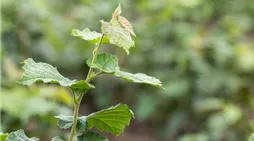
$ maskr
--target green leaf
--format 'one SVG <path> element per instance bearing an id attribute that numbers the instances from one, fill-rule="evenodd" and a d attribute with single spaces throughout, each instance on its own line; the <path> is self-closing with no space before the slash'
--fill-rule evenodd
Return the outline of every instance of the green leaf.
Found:
<path id="1" fill-rule="evenodd" d="M 97 133 L 93 132 L 87 132 L 77 137 L 78 139 L 78 141 L 109 141 L 107 138 Z"/>
<path id="2" fill-rule="evenodd" d="M 135 46 L 135 44 L 131 37 L 131 36 L 127 30 L 118 25 L 111 25 L 108 23 L 102 20 L 101 21 L 102 27 L 102 31 L 106 36 L 109 40 L 110 43 L 118 46 L 119 47 L 123 48 L 126 52 L 128 54 L 129 54 L 129 50 L 130 48 Z"/>
<path id="3" fill-rule="evenodd" d="M 0 132 L 0 141 L 6 141 L 6 139 L 8 135 L 9 134 L 5 133 Z"/>
<path id="4" fill-rule="evenodd" d="M 53 140 L 50 141 L 65 141 L 62 139 L 58 136 L 57 136 L 51 139 Z"/>
<path id="5" fill-rule="evenodd" d="M 75 92 L 79 91 L 83 92 L 89 90 L 91 88 L 95 88 L 95 86 L 84 81 L 85 80 L 81 80 L 79 81 L 75 81 L 77 82 L 73 84 L 69 87 Z"/>
<path id="6" fill-rule="evenodd" d="M 65 87 L 69 87 L 76 90 L 83 91 L 87 90 L 90 88 L 94 88 L 94 86 L 82 80 L 81 81 L 73 80 L 66 78 L 59 73 L 56 68 L 46 63 L 40 63 L 42 62 L 36 63 L 33 59 L 29 58 L 24 61 L 24 66 L 22 67 L 24 70 L 24 72 L 21 79 L 17 82 L 25 85 L 32 85 L 34 82 L 41 81 L 45 83 L 57 83 Z"/>
<path id="7" fill-rule="evenodd" d="M 76 127 L 78 132 L 83 132 L 87 130 L 88 129 L 87 118 L 86 116 L 81 116 L 83 117 L 78 117 L 77 126 Z"/>
<path id="8" fill-rule="evenodd" d="M 254 132 L 250 137 L 248 141 L 254 141 Z"/>
<path id="9" fill-rule="evenodd" d="M 89 58 L 87 61 L 88 66 L 92 68 L 97 69 L 103 72 L 108 73 L 114 73 L 118 67 L 118 60 L 116 56 L 106 53 L 101 53 L 103 54 L 99 54 L 96 59 L 95 63 L 91 66 L 92 58 Z"/>
<path id="10" fill-rule="evenodd" d="M 25 70 L 22 76 L 22 77 L 18 82 L 24 85 L 32 85 L 34 82 L 39 81 L 44 81 L 42 82 L 47 83 L 51 82 L 54 83 L 58 83 L 62 86 L 70 86 L 76 82 L 75 80 L 71 80 L 62 76 L 57 70 L 56 68 L 46 63 L 42 63 L 40 62 L 38 63 L 34 62 L 34 60 L 30 58 L 24 61 L 24 65 L 22 68 Z"/>
<path id="11" fill-rule="evenodd" d="M 56 116 L 54 117 L 58 119 L 58 124 L 59 128 L 63 129 L 67 129 L 71 127 L 73 124 L 73 116 L 67 116 L 60 114 L 62 115 Z"/>
<path id="12" fill-rule="evenodd" d="M 87 116 L 88 129 L 89 128 L 91 128 L 95 126 L 98 130 L 103 131 L 105 131 L 113 134 L 117 136 L 121 133 L 122 133 L 126 125 L 127 126 L 128 126 L 132 117 L 134 117 L 134 115 L 127 105 L 123 104 L 118 104 L 117 106 L 111 107 L 107 109 L 102 110 L 95 113 L 93 113 Z"/>
<path id="13" fill-rule="evenodd" d="M 58 115 L 60 116 L 56 116 L 54 117 L 58 119 L 58 124 L 59 128 L 63 129 L 67 129 L 71 127 L 72 126 L 74 121 L 73 120 L 73 116 L 72 116 Z M 86 118 L 86 116 L 81 116 L 83 117 L 78 117 L 77 125 L 76 127 L 78 132 L 83 132 L 87 130 L 88 128 Z"/>
<path id="14" fill-rule="evenodd" d="M 121 72 L 118 64 L 118 60 L 116 56 L 107 53 L 103 53 L 98 55 L 96 60 L 94 64 L 92 66 L 91 64 L 92 58 L 89 58 L 87 61 L 88 66 L 90 66 L 90 67 L 106 73 L 111 73 L 118 77 L 122 78 L 131 82 L 138 83 L 143 83 L 152 85 L 159 88 L 163 88 L 161 81 L 159 79 L 149 76 L 145 74 L 141 73 L 132 74 L 127 72 L 122 71 Z"/>
<path id="15" fill-rule="evenodd" d="M 154 77 L 152 77 L 142 73 L 138 73 L 134 74 L 131 73 L 118 70 L 113 74 L 116 76 L 124 79 L 131 82 L 138 83 L 143 83 L 147 84 L 152 85 L 159 88 L 163 88 L 162 84 L 160 80 Z"/>
<path id="16" fill-rule="evenodd" d="M 73 29 L 71 33 L 72 36 L 78 37 L 84 40 L 90 41 L 90 42 L 94 43 L 94 44 L 98 42 L 102 36 L 102 34 L 95 31 L 91 31 L 87 28 L 86 28 L 82 31 L 81 31 L 77 29 Z M 106 38 L 104 38 L 102 42 L 103 43 L 109 43 L 108 39 Z"/>
<path id="17" fill-rule="evenodd" d="M 39 139 L 34 137 L 30 138 L 29 138 L 25 135 L 24 130 L 20 129 L 20 130 L 10 133 L 7 138 L 6 141 L 39 141 Z"/>

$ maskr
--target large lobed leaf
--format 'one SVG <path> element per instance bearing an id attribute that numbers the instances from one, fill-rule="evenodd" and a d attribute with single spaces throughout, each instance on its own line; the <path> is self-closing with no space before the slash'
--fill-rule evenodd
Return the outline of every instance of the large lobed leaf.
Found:
<path id="1" fill-rule="evenodd" d="M 80 81 L 75 80 L 71 80 L 63 76 L 58 72 L 56 68 L 46 63 L 40 63 L 42 62 L 36 63 L 33 59 L 29 58 L 24 61 L 24 66 L 22 67 L 24 70 L 24 72 L 21 79 L 17 82 L 25 85 L 32 85 L 34 82 L 41 81 L 45 83 L 57 83 L 65 87 L 69 87 L 76 91 L 77 90 L 81 91 L 85 91 L 89 89 L 90 88 L 94 88 L 94 86 L 82 80 Z"/>
<path id="2" fill-rule="evenodd" d="M 116 135 L 118 135 L 124 131 L 125 126 L 129 125 L 131 118 L 135 116 L 134 115 L 127 105 L 122 104 L 118 104 L 118 105 L 91 114 L 87 116 L 78 117 L 77 125 L 76 127 L 78 132 L 83 132 L 95 126 L 98 130 L 103 131 Z M 61 115 L 57 116 L 54 116 L 59 119 L 58 122 L 58 126 L 63 129 L 65 129 L 70 128 L 73 124 L 73 116 L 68 116 Z"/>
<path id="3" fill-rule="evenodd" d="M 73 84 L 75 84 L 75 80 L 71 80 L 62 76 L 57 70 L 56 68 L 46 63 L 40 63 L 42 62 L 36 63 L 33 59 L 29 58 L 24 61 L 24 65 L 22 68 L 25 70 L 23 74 L 21 79 L 18 82 L 24 85 L 30 85 L 37 81 L 44 81 L 42 82 L 47 83 L 51 82 L 54 83 L 58 83 L 62 86 L 70 86 Z"/>
<path id="4" fill-rule="evenodd" d="M 91 128 L 95 126 L 98 130 L 108 132 L 117 136 L 121 133 L 122 133 L 126 125 L 127 126 L 128 126 L 132 117 L 134 117 L 134 115 L 127 105 L 123 104 L 118 104 L 118 105 L 111 107 L 107 109 L 102 110 L 95 113 L 93 113 L 87 116 L 88 129 L 89 128 Z"/>
<path id="5" fill-rule="evenodd" d="M 98 42 L 102 36 L 102 34 L 95 31 L 91 31 L 87 28 L 86 28 L 82 31 L 81 31 L 77 29 L 73 29 L 71 33 L 72 36 L 78 37 L 84 40 L 90 41 L 90 42 L 94 43 L 94 44 Z M 102 43 L 109 43 L 108 39 L 106 38 L 105 37 L 102 41 Z"/>
<path id="6" fill-rule="evenodd" d="M 78 137 L 78 141 L 109 141 L 107 138 L 97 133 L 93 132 L 87 132 L 83 134 L 78 136 L 77 139 Z"/>
<path id="7" fill-rule="evenodd" d="M 159 88 L 163 88 L 161 81 L 158 79 L 147 75 L 142 73 L 138 73 L 134 74 L 126 72 L 120 70 L 118 63 L 118 60 L 116 56 L 107 53 L 103 53 L 98 55 L 96 60 L 94 64 L 91 66 L 91 59 L 92 58 L 88 59 L 87 64 L 91 67 L 100 71 L 113 74 L 116 76 L 134 83 L 140 83 L 149 84 Z"/>
<path id="8" fill-rule="evenodd" d="M 25 135 L 24 130 L 20 129 L 21 130 L 18 130 L 14 132 L 10 133 L 6 139 L 6 141 L 39 141 L 39 139 L 34 137 L 30 138 L 29 138 Z"/>

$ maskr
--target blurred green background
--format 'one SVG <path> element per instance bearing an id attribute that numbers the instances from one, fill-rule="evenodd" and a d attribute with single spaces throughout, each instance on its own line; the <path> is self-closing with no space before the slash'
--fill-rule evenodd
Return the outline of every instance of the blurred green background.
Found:
<path id="1" fill-rule="evenodd" d="M 131 72 L 142 72 L 160 79 L 164 83 L 165 91 L 145 85 L 134 84 L 109 76 L 103 75 L 93 81 L 97 88 L 91 91 L 84 97 L 80 112 L 81 115 L 86 115 L 92 112 L 120 103 L 128 104 L 133 110 L 136 117 L 122 135 L 115 137 L 105 133 L 112 141 L 245 141 L 254 130 L 254 21 L 254 0 L 248 0 L 119 0 L 115 1 L 111 0 L 1 0 L 1 7 L 1 107 L 1 132 L 9 132 L 23 128 L 29 136 L 37 136 L 43 141 L 47 141 L 55 135 L 68 136 L 68 131 L 57 129 L 57 120 L 53 116 L 60 114 L 72 115 L 72 96 L 68 90 L 61 88 L 56 85 L 39 84 L 28 88 L 14 82 L 19 79 L 22 72 L 20 62 L 29 57 L 38 62 L 46 62 L 56 66 L 62 75 L 75 79 L 81 79 L 85 78 L 88 68 L 85 60 L 90 57 L 93 49 L 92 44 L 69 35 L 73 27 L 81 30 L 87 27 L 93 30 L 100 31 L 99 19 L 110 20 L 111 14 L 120 2 L 123 10 L 122 15 L 128 19 L 132 24 L 137 37 L 135 37 L 136 47 L 130 50 L 131 54 L 127 56 L 124 51 L 111 45 L 102 46 L 102 51 L 110 52 L 118 55 L 121 69 Z"/>

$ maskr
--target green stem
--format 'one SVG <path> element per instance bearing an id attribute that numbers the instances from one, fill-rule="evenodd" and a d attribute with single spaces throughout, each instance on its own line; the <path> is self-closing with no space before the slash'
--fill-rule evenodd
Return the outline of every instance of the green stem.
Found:
<path id="1" fill-rule="evenodd" d="M 75 96 L 73 97 L 74 105 L 74 117 L 73 121 L 74 120 L 71 131 L 70 136 L 68 141 L 72 141 L 74 137 L 76 132 L 76 128 L 78 116 L 80 104 L 84 95 L 86 92 L 82 94 L 78 97 L 78 99 L 75 98 Z M 103 33 L 102 35 L 99 42 L 97 43 L 95 48 L 93 52 L 93 55 L 91 65 L 94 64 L 94 63 L 96 60 L 100 46 L 102 42 L 104 35 Z M 90 67 L 89 71 L 85 80 L 88 84 L 92 79 L 93 81 L 93 78 L 102 73 L 100 73 L 100 72 L 94 75 L 92 75 L 92 68 Z M 72 93 L 75 95 L 75 92 Z"/>
<path id="2" fill-rule="evenodd" d="M 76 130 L 77 121 L 79 108 L 82 98 L 84 94 L 85 93 L 81 94 L 77 100 L 77 102 L 74 96 L 74 121 L 72 127 L 70 136 L 68 141 L 72 141 L 75 134 Z M 74 94 L 75 96 L 75 93 Z"/>
<path id="3" fill-rule="evenodd" d="M 93 52 L 93 55 L 91 65 L 94 64 L 94 63 L 96 60 L 98 53 L 98 52 L 100 48 L 100 46 L 102 42 L 104 35 L 103 33 L 102 35 L 99 42 L 95 48 Z M 90 76 L 92 72 L 92 68 L 90 67 L 89 71 L 86 78 L 86 82 L 91 82 L 88 80 L 92 79 L 90 77 L 92 76 Z"/>

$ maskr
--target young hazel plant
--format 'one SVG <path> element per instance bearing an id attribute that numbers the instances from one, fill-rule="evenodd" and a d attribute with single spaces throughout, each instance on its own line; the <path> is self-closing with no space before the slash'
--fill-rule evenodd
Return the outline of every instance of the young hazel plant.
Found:
<path id="1" fill-rule="evenodd" d="M 94 78 L 101 74 L 108 74 L 116 76 L 131 82 L 149 84 L 159 88 L 163 88 L 160 80 L 142 73 L 133 74 L 128 72 L 121 71 L 121 70 L 118 64 L 118 60 L 116 56 L 108 53 L 104 53 L 98 54 L 102 44 L 112 44 L 124 49 L 127 54 L 129 54 L 129 49 L 135 46 L 131 36 L 136 36 L 132 28 L 132 26 L 127 19 L 121 16 L 121 9 L 120 4 L 112 14 L 112 19 L 108 22 L 101 20 L 101 33 L 90 31 L 87 27 L 82 31 L 73 28 L 71 35 L 77 37 L 95 44 L 92 57 L 87 60 L 87 64 L 90 68 L 85 80 L 71 80 L 61 75 L 56 68 L 46 63 L 37 63 L 31 58 L 25 60 L 23 68 L 24 72 L 21 79 L 17 82 L 21 84 L 29 86 L 36 82 L 53 83 L 57 83 L 63 87 L 68 87 L 73 94 L 73 99 L 74 109 L 73 116 L 59 115 L 54 117 L 58 118 L 58 126 L 63 129 L 71 128 L 70 135 L 68 141 L 72 141 L 77 134 L 77 141 L 108 141 L 108 138 L 94 132 L 88 130 L 95 127 L 100 131 L 104 131 L 112 134 L 116 136 L 123 132 L 124 128 L 129 125 L 131 119 L 134 115 L 127 105 L 121 104 L 93 113 L 87 116 L 78 116 L 80 104 L 85 93 L 89 90 L 96 87 L 90 83 Z M 40 139 L 34 138 L 28 138 L 25 134 L 23 130 L 18 130 L 18 131 L 10 133 L 6 139 L 6 141 L 37 141 Z M 62 141 L 64 140 L 57 136 L 52 139 L 52 141 Z"/>

